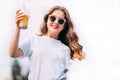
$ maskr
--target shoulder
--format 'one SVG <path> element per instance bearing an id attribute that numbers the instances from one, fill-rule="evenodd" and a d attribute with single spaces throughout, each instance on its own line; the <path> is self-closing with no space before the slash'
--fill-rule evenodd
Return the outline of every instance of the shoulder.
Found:
<path id="1" fill-rule="evenodd" d="M 32 36 L 28 36 L 27 39 L 33 40 L 40 39 L 42 37 L 38 35 L 30 35 Z"/>
<path id="2" fill-rule="evenodd" d="M 24 40 L 21 42 L 25 43 L 23 42 L 28 43 L 32 43 L 40 38 L 42 36 L 34 35 L 29 35 L 31 36 L 26 36 Z"/>
<path id="3" fill-rule="evenodd" d="M 69 47 L 63 43 L 61 41 L 61 46 L 62 46 L 67 49 L 69 49 Z"/>
<path id="4" fill-rule="evenodd" d="M 70 53 L 70 48 L 66 45 L 61 42 L 62 43 L 61 46 L 63 49 Z"/>

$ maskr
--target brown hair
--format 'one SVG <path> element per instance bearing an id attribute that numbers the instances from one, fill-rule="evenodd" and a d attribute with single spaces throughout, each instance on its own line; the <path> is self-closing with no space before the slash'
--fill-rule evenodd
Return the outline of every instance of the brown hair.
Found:
<path id="1" fill-rule="evenodd" d="M 72 59 L 76 58 L 80 60 L 84 58 L 84 53 L 83 55 L 82 48 L 83 48 L 78 42 L 79 39 L 76 33 L 77 32 L 74 32 L 73 28 L 73 24 L 68 11 L 67 9 L 61 6 L 54 6 L 54 7 L 50 9 L 48 13 L 44 16 L 44 20 L 40 27 L 41 27 L 41 34 L 39 35 L 45 35 L 47 32 L 47 21 L 48 17 L 52 12 L 56 10 L 60 10 L 64 12 L 65 16 L 66 22 L 64 26 L 64 29 L 59 33 L 58 40 L 59 40 L 64 44 L 68 46 L 70 48 L 71 54 L 70 53 L 71 59 Z"/>

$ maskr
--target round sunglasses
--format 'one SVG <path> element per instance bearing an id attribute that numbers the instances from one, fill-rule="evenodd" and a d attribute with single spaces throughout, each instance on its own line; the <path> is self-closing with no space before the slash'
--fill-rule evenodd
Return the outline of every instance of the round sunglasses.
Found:
<path id="1" fill-rule="evenodd" d="M 58 22 L 59 25 L 61 25 L 65 24 L 66 20 L 62 18 L 59 18 L 57 19 L 56 16 L 52 15 L 49 15 L 49 18 L 51 22 L 53 22 L 57 20 Z"/>

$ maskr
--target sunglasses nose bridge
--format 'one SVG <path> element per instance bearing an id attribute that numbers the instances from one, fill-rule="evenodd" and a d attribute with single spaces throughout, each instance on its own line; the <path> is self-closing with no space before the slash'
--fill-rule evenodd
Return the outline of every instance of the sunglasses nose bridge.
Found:
<path id="1" fill-rule="evenodd" d="M 58 19 L 55 19 L 54 23 L 55 21 L 55 23 L 59 24 L 58 21 Z"/>

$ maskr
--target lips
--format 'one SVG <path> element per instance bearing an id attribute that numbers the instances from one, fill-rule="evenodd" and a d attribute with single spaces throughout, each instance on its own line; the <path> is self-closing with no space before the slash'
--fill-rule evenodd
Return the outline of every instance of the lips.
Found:
<path id="1" fill-rule="evenodd" d="M 51 25 L 53 29 L 58 29 L 60 27 L 57 25 L 53 25 L 55 24 Z"/>

